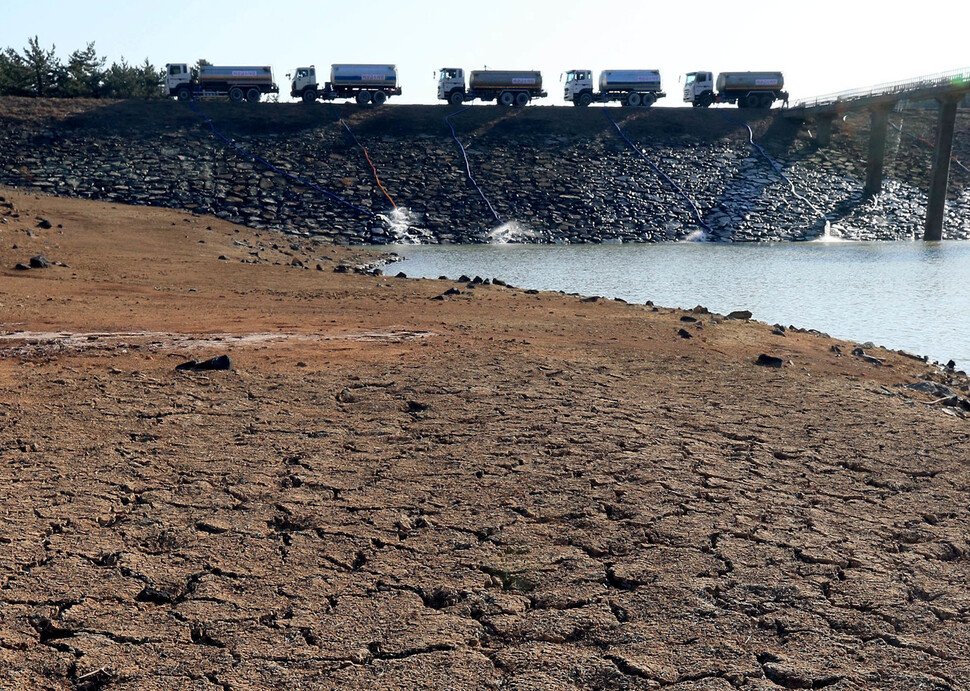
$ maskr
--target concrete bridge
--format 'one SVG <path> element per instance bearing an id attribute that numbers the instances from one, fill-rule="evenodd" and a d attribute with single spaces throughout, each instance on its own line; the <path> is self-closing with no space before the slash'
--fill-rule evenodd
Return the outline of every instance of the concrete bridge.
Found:
<path id="1" fill-rule="evenodd" d="M 904 101 L 937 100 L 940 105 L 940 110 L 924 233 L 924 240 L 941 240 L 957 107 L 959 103 L 970 91 L 970 68 L 925 76 L 913 80 L 883 84 L 864 89 L 851 90 L 799 101 L 783 113 L 787 117 L 813 121 L 817 125 L 819 145 L 829 145 L 834 120 L 851 111 L 869 110 L 871 126 L 865 192 L 870 195 L 881 192 L 889 111 Z"/>

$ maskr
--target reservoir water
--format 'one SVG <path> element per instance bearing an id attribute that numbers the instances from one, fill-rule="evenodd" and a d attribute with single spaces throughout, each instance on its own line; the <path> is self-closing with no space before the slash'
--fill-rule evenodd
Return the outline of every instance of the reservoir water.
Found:
<path id="1" fill-rule="evenodd" d="M 905 350 L 945 363 L 952 358 L 963 369 L 970 367 L 970 242 L 917 243 L 882 243 L 827 242 L 751 244 L 676 243 L 609 245 L 405 245 L 390 247 L 406 259 L 385 269 L 390 273 L 404 272 L 410 277 L 467 276 L 500 279 L 518 287 L 621 298 L 631 303 L 651 301 L 660 306 L 690 308 L 700 304 L 719 314 L 748 308 L 757 320 L 820 330 L 835 337 Z"/>

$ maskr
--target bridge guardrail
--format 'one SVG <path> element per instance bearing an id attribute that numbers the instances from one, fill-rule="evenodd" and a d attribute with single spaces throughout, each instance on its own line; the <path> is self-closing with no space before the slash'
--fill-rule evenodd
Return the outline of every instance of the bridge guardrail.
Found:
<path id="1" fill-rule="evenodd" d="M 869 98 L 875 98 L 932 89 L 937 89 L 956 86 L 962 86 L 970 92 L 970 67 L 962 69 L 922 76 L 914 79 L 880 84 L 865 88 L 850 90 L 824 95 L 811 99 L 796 101 L 792 108 L 811 108 L 827 106 L 842 102 L 856 101 Z"/>

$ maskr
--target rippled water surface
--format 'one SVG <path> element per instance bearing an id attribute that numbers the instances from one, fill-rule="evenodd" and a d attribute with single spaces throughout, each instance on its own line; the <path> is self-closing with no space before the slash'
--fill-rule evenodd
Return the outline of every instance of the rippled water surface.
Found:
<path id="1" fill-rule="evenodd" d="M 816 243 L 740 245 L 689 243 L 618 245 L 523 245 L 403 246 L 392 248 L 407 259 L 386 269 L 391 273 L 402 271 L 413 277 L 457 277 L 462 274 L 501 279 L 517 287 L 615 297 L 641 303 L 651 299 L 657 305 L 689 308 L 699 304 L 720 313 L 749 308 L 757 320 L 820 330 L 838 337 L 924 354 L 942 362 L 953 358 L 961 368 L 970 367 L 970 242 L 917 243 Z"/>

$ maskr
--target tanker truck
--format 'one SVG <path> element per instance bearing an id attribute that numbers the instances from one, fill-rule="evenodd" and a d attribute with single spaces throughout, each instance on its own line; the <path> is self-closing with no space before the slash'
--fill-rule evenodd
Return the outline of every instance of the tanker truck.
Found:
<path id="1" fill-rule="evenodd" d="M 454 106 L 477 99 L 484 101 L 496 101 L 499 105 L 507 107 L 514 106 L 522 107 L 528 105 L 533 98 L 540 98 L 549 95 L 542 88 L 542 77 L 540 71 L 482 70 L 471 71 L 467 90 L 465 84 L 464 71 L 459 68 L 443 68 L 439 71 L 438 90 L 438 99 L 447 101 Z"/>
<path id="2" fill-rule="evenodd" d="M 692 103 L 693 107 L 708 107 L 714 103 L 736 103 L 739 108 L 770 108 L 776 100 L 788 101 L 788 94 L 783 90 L 784 78 L 781 72 L 722 72 L 718 76 L 715 84 L 712 72 L 693 72 L 686 75 L 684 90 L 684 102 Z"/>
<path id="3" fill-rule="evenodd" d="M 601 72 L 599 78 L 599 92 L 594 91 L 592 70 L 570 70 L 566 74 L 564 99 L 578 107 L 586 107 L 595 101 L 617 101 L 625 106 L 636 107 L 651 107 L 658 99 L 666 96 L 661 87 L 661 78 L 658 70 L 606 70 Z"/>
<path id="4" fill-rule="evenodd" d="M 402 95 L 402 90 L 398 83 L 398 73 L 395 65 L 379 64 L 332 64 L 329 81 L 321 87 L 318 83 L 314 66 L 297 68 L 292 75 L 291 92 L 292 97 L 301 99 L 305 103 L 311 103 L 318 99 L 329 100 L 354 98 L 359 105 L 373 104 L 382 106 L 391 95 Z"/>
<path id="5" fill-rule="evenodd" d="M 223 66 L 207 65 L 200 67 L 198 77 L 193 77 L 188 65 L 183 63 L 175 64 L 166 64 L 165 88 L 168 94 L 182 101 L 187 101 L 194 97 L 209 98 L 227 98 L 234 102 L 248 101 L 252 103 L 258 102 L 263 94 L 280 92 L 278 86 L 274 83 L 272 68 L 268 66 Z"/>

